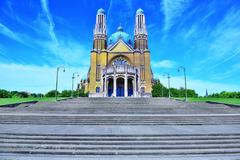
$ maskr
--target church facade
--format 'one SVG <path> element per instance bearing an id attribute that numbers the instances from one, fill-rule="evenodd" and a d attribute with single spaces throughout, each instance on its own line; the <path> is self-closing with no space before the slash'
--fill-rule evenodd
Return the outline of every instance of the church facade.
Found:
<path id="1" fill-rule="evenodd" d="M 130 36 L 130 35 L 124 32 L 123 27 L 119 26 L 116 32 L 109 37 L 108 38 L 107 32 L 106 17 L 104 9 L 98 9 L 96 17 L 96 22 L 94 30 L 94 34 L 93 47 L 91 54 L 90 68 L 87 76 L 87 80 L 83 83 L 85 91 L 89 93 L 89 97 L 150 97 L 152 88 L 152 77 L 153 77 L 150 65 L 150 51 L 148 47 L 148 36 L 144 12 L 142 9 L 138 9 L 135 18 L 134 37 L 133 41 Z"/>

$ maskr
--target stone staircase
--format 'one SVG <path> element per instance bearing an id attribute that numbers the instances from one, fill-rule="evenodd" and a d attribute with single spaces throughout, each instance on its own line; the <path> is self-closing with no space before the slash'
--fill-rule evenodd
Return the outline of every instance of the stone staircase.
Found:
<path id="1" fill-rule="evenodd" d="M 218 154 L 227 155 L 240 154 L 240 134 L 203 134 L 177 135 L 100 135 L 102 134 L 94 135 L 57 135 L 25 134 L 0 134 L 0 152 L 3 153 L 28 154 L 35 155 L 35 154 L 46 155 L 97 155 L 132 155 L 139 156 L 156 155 L 160 156 L 167 155 L 199 155 L 204 154 L 213 155 Z"/>
<path id="2" fill-rule="evenodd" d="M 24 124 L 47 125 L 229 125 L 233 125 L 240 124 L 240 115 L 209 115 L 158 115 L 111 115 L 98 115 L 94 114 L 88 115 L 89 114 L 84 115 L 78 114 L 71 115 L 61 114 L 60 115 L 56 114 L 36 114 L 32 115 L 26 114 L 0 114 L 0 124 Z"/>
<path id="3" fill-rule="evenodd" d="M 240 109 L 237 107 L 231 107 L 221 104 L 196 103 L 187 103 L 179 101 L 174 100 L 170 100 L 166 98 L 78 98 L 76 99 L 72 99 L 55 103 L 56 102 L 40 102 L 33 104 L 15 107 L 10 109 L 8 108 L 0 108 L 1 113 L 43 113 L 50 114 L 48 113 L 67 114 L 233 114 L 240 113 Z"/>
<path id="4" fill-rule="evenodd" d="M 29 106 L 22 105 L 12 108 L 0 108 L 0 159 L 29 159 L 71 159 L 75 158 L 80 159 L 150 159 L 154 158 L 159 159 L 177 159 L 186 160 L 198 159 L 211 160 L 222 159 L 227 160 L 240 159 L 240 108 L 236 107 L 231 107 L 220 104 L 196 103 L 187 103 L 179 101 L 162 98 L 79 98 L 57 102 L 40 102 Z"/>

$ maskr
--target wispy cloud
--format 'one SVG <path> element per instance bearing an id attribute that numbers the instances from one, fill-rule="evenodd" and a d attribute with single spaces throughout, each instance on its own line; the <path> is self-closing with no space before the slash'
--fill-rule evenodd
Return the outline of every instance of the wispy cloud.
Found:
<path id="1" fill-rule="evenodd" d="M 58 45 L 58 41 L 54 30 L 55 26 L 55 24 L 53 20 L 52 16 L 49 10 L 49 4 L 48 0 L 41 0 L 41 3 L 42 9 L 46 16 L 49 23 L 49 33 L 53 41 L 54 40 Z"/>
<path id="2" fill-rule="evenodd" d="M 0 23 L 0 34 L 6 35 L 5 36 L 17 41 L 24 44 L 26 43 L 22 41 L 17 34 L 16 34 L 10 29 L 4 25 Z"/>
<path id="3" fill-rule="evenodd" d="M 207 65 L 209 66 L 208 70 L 213 70 L 218 67 L 240 56 L 240 48 L 239 44 L 240 30 L 239 25 L 240 27 L 240 19 L 237 17 L 240 17 L 240 12 L 237 8 L 232 8 L 225 16 L 207 36 L 206 38 L 209 41 L 208 46 L 205 47 L 207 55 L 208 56 L 204 58 L 200 61 L 199 65 L 203 65 L 201 66 Z"/>
<path id="4" fill-rule="evenodd" d="M 174 68 L 176 66 L 176 62 L 169 60 L 163 60 L 161 61 L 152 61 L 151 65 L 152 65 L 153 68 L 168 68 L 166 69 Z"/>
<path id="5" fill-rule="evenodd" d="M 191 0 L 163 0 L 161 4 L 163 12 L 165 17 L 164 22 L 164 30 L 167 31 L 172 28 L 172 26 L 176 23 L 178 19 L 189 6 L 191 4 Z"/>
<path id="6" fill-rule="evenodd" d="M 113 27 L 113 23 L 114 24 L 121 24 L 124 28 L 126 32 L 132 32 L 132 28 L 131 31 L 129 26 L 130 26 L 134 25 L 130 22 L 133 22 L 128 20 L 131 19 L 135 20 L 134 19 L 134 15 L 135 11 L 133 11 L 132 7 L 132 1 L 128 0 L 111 0 L 110 3 L 110 4 L 107 10 L 107 25 L 110 26 L 112 26 L 111 28 L 109 27 L 108 30 L 108 31 L 110 30 L 110 33 L 115 32 L 117 28 L 114 28 Z M 112 28 L 114 29 L 112 30 L 111 30 Z M 122 9 L 119 9 L 120 8 Z"/>

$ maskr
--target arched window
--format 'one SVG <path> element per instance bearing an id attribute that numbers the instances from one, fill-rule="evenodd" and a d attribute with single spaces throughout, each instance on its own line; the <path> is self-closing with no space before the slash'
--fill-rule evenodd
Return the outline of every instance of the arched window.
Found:
<path id="1" fill-rule="evenodd" d="M 100 93 L 100 87 L 96 87 L 96 93 Z"/>
<path id="2" fill-rule="evenodd" d="M 113 61 L 113 65 L 123 65 L 128 64 L 126 60 L 124 58 L 121 57 L 117 58 L 117 59 Z"/>

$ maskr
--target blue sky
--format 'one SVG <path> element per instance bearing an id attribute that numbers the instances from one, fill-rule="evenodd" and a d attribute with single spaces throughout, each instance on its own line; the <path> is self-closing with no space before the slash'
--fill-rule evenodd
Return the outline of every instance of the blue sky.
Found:
<path id="1" fill-rule="evenodd" d="M 101 7 L 105 9 L 107 16 L 108 37 L 115 32 L 118 25 L 121 24 L 126 32 L 133 36 L 134 23 L 135 13 L 138 8 L 142 8 L 145 12 L 149 37 L 149 45 L 151 52 L 151 62 L 152 68 L 155 78 L 160 78 L 165 85 L 167 80 L 161 76 L 165 72 L 171 73 L 171 85 L 178 88 L 184 85 L 182 73 L 177 73 L 177 67 L 181 65 L 187 67 L 188 84 L 189 88 L 195 89 L 200 95 L 204 95 L 206 88 L 209 93 L 218 92 L 223 90 L 232 91 L 240 91 L 240 85 L 240 1 L 236 0 L 146 0 L 83 0 L 79 1 L 69 0 L 0 0 L 0 88 L 12 90 L 24 90 L 32 92 L 45 92 L 54 88 L 56 67 L 63 64 L 66 68 L 66 73 L 60 73 L 60 89 L 71 89 L 71 76 L 73 72 L 79 72 L 80 77 L 76 82 L 81 78 L 86 76 L 89 67 L 90 57 L 90 50 L 92 49 L 93 31 L 96 12 Z"/>

